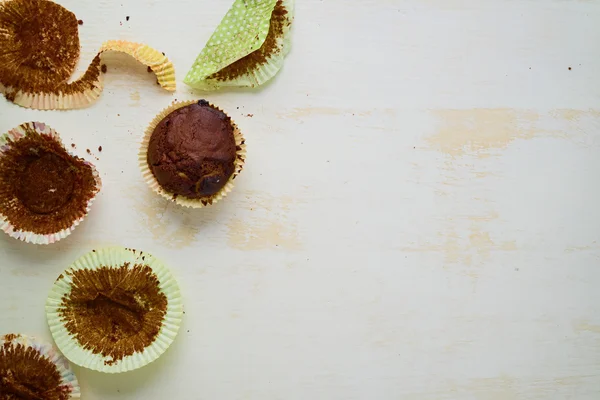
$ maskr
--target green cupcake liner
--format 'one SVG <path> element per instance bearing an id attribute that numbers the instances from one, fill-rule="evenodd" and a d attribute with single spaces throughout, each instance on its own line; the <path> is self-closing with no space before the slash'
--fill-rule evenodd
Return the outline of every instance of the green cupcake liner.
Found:
<path id="1" fill-rule="evenodd" d="M 67 358 L 73 363 L 83 367 L 107 373 L 120 373 L 140 368 L 154 361 L 162 355 L 173 342 L 179 330 L 183 314 L 183 307 L 181 293 L 177 282 L 171 273 L 158 259 L 147 253 L 131 249 L 113 247 L 90 252 L 73 263 L 66 271 L 61 274 L 54 284 L 47 299 L 46 306 L 46 313 L 48 324 L 56 345 Z M 115 268 L 123 267 L 127 263 L 131 269 L 136 265 L 142 265 L 150 267 L 157 279 L 159 290 L 167 297 L 167 306 L 158 335 L 154 339 L 152 343 L 139 352 L 117 359 L 97 353 L 85 348 L 75 336 L 67 330 L 65 318 L 62 313 L 63 299 L 71 293 L 73 282 L 73 274 L 80 270 L 96 270 L 102 267 Z"/>
<path id="2" fill-rule="evenodd" d="M 278 0 L 236 0 L 213 34 L 187 74 L 184 82 L 194 88 L 202 90 L 216 90 L 222 87 L 255 87 L 263 84 L 275 76 L 283 65 L 284 59 L 291 49 L 290 31 L 291 23 L 294 17 L 294 0 L 281 0 L 280 6 L 284 8 L 286 12 L 281 34 L 276 40 L 276 50 L 266 57 L 266 61 L 253 68 L 248 72 L 232 78 L 214 77 L 217 73 L 239 60 L 260 49 L 268 35 L 272 16 Z"/>

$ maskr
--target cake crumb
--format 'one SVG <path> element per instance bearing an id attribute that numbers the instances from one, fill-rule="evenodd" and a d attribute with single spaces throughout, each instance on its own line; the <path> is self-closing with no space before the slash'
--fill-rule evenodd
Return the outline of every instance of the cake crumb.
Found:
<path id="1" fill-rule="evenodd" d="M 102 146 L 99 146 L 98 149 L 99 152 L 102 152 Z"/>
<path id="2" fill-rule="evenodd" d="M 71 143 L 71 147 L 74 148 L 77 146 L 73 143 Z"/>
<path id="3" fill-rule="evenodd" d="M 568 70 L 572 70 L 572 67 L 568 67 Z"/>
<path id="4" fill-rule="evenodd" d="M 86 149 L 86 152 L 91 155 L 91 153 L 90 149 Z"/>
<path id="5" fill-rule="evenodd" d="M 152 69 L 149 65 L 147 68 L 147 72 L 150 73 L 152 72 Z"/>
<path id="6" fill-rule="evenodd" d="M 128 16 L 126 16 L 126 21 L 129 21 L 130 17 Z"/>
<path id="7" fill-rule="evenodd" d="M 245 116 L 252 118 L 253 116 L 253 114 L 248 114 Z"/>
<path id="8" fill-rule="evenodd" d="M 106 64 L 102 64 L 101 69 L 102 73 L 106 73 L 107 72 L 107 68 Z"/>
<path id="9" fill-rule="evenodd" d="M 83 20 L 79 19 L 78 21 L 78 25 L 83 25 Z"/>

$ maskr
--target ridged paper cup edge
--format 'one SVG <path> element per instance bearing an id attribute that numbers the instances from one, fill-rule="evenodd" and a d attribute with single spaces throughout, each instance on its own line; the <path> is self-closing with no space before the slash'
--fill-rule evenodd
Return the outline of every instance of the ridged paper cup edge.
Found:
<path id="1" fill-rule="evenodd" d="M 61 274 L 52 287 L 45 306 L 48 325 L 57 346 L 65 356 L 74 364 L 90 369 L 106 373 L 121 373 L 137 369 L 147 365 L 156 360 L 169 348 L 177 336 L 183 316 L 183 304 L 179 285 L 170 270 L 158 259 L 150 254 L 132 249 L 117 247 L 109 247 L 102 249 L 91 251 L 78 259 L 65 271 Z M 153 342 L 141 352 L 135 353 L 120 360 L 113 361 L 82 347 L 74 336 L 69 333 L 60 315 L 60 309 L 63 297 L 71 291 L 72 279 L 71 272 L 83 269 L 96 269 L 102 266 L 113 267 L 121 266 L 125 263 L 148 265 L 158 279 L 160 291 L 166 295 L 168 301 L 166 313 L 159 333 Z"/>
<path id="2" fill-rule="evenodd" d="M 86 218 L 97 195 L 100 191 L 102 186 L 102 182 L 99 174 L 94 165 L 88 161 L 84 160 L 70 152 L 64 145 L 60 136 L 56 131 L 44 123 L 38 122 L 29 122 L 12 129 L 0 137 L 0 157 L 2 157 L 4 152 L 11 147 L 7 140 L 17 141 L 24 137 L 27 133 L 27 128 L 32 129 L 41 134 L 49 136 L 56 140 L 70 156 L 79 158 L 88 166 L 92 169 L 92 173 L 96 183 L 96 190 L 93 196 L 87 202 L 85 214 L 79 218 L 75 220 L 71 226 L 58 232 L 50 234 L 39 234 L 32 232 L 17 229 L 4 215 L 0 214 L 0 229 L 11 237 L 28 243 L 40 245 L 46 245 L 55 243 L 69 236 L 78 225 Z"/>
<path id="3" fill-rule="evenodd" d="M 14 345 L 22 345 L 25 347 L 31 347 L 47 358 L 56 366 L 61 378 L 61 386 L 64 385 L 70 387 L 71 389 L 68 400 L 80 399 L 81 395 L 80 387 L 76 375 L 72 370 L 67 359 L 62 355 L 50 344 L 31 336 L 20 334 L 11 334 L 9 335 L 0 336 L 0 347 L 5 343 L 11 342 Z"/>

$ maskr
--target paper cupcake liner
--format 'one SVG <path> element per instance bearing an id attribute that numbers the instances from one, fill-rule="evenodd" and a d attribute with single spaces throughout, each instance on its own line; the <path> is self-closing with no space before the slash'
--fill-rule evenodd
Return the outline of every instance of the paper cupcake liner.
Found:
<path id="1" fill-rule="evenodd" d="M 102 46 L 98 54 L 92 61 L 86 72 L 76 81 L 69 83 L 65 82 L 59 85 L 56 90 L 49 92 L 32 93 L 16 88 L 6 87 L 0 83 L 0 91 L 11 101 L 18 105 L 28 108 L 44 110 L 63 109 L 61 110 L 82 108 L 88 106 L 96 101 L 102 93 L 103 87 L 103 74 L 101 70 L 101 54 L 107 51 L 113 51 L 125 53 L 133 57 L 139 62 L 148 67 L 154 72 L 161 87 L 169 91 L 176 91 L 176 80 L 174 66 L 165 55 L 144 44 L 122 41 L 107 41 Z"/>
<path id="2" fill-rule="evenodd" d="M 260 86 L 274 77 L 283 66 L 285 56 L 289 53 L 291 46 L 290 30 L 295 14 L 294 0 L 282 0 L 282 5 L 287 12 L 282 29 L 282 35 L 277 38 L 277 46 L 278 50 L 269 56 L 266 62 L 247 73 L 233 79 L 218 79 L 214 75 L 233 63 L 259 49 L 264 43 L 268 33 L 273 10 L 278 0 L 270 0 L 258 1 L 248 4 L 242 0 L 237 0 L 216 30 L 186 76 L 184 82 L 193 88 L 207 91 L 216 90 L 222 87 L 253 87 Z M 244 33 L 239 33 L 241 29 L 249 29 L 251 33 L 254 26 L 259 32 L 253 37 L 249 37 Z M 266 15 L 265 10 L 270 10 Z"/>
<path id="3" fill-rule="evenodd" d="M 73 263 L 66 271 L 61 274 L 54 284 L 47 299 L 45 308 L 48 324 L 56 345 L 67 358 L 73 363 L 83 367 L 107 373 L 119 373 L 138 369 L 158 359 L 173 342 L 179 330 L 183 315 L 183 305 L 180 290 L 177 282 L 169 270 L 158 259 L 147 253 L 131 249 L 113 247 L 94 251 L 85 255 Z M 149 266 L 158 280 L 160 291 L 166 296 L 168 303 L 166 312 L 159 333 L 152 343 L 141 352 L 137 352 L 118 360 L 96 354 L 82 346 L 72 333 L 68 331 L 60 311 L 64 297 L 71 292 L 74 272 L 83 269 L 93 270 L 103 267 L 121 267 L 126 263 L 132 265 L 141 264 Z"/>
<path id="4" fill-rule="evenodd" d="M 19 334 L 8 334 L 0 337 L 0 347 L 9 346 L 15 347 L 19 345 L 26 347 L 30 347 L 37 351 L 55 365 L 61 377 L 61 385 L 70 388 L 70 392 L 68 400 L 80 399 L 80 387 L 77 379 L 74 373 L 71 369 L 69 363 L 66 358 L 59 353 L 52 345 L 39 341 L 33 337 Z"/>
<path id="5" fill-rule="evenodd" d="M 147 128 L 138 155 L 139 167 L 142 173 L 144 180 L 154 192 L 169 200 L 173 201 L 177 204 L 185 207 L 194 208 L 200 208 L 214 204 L 225 197 L 234 188 L 234 181 L 243 169 L 246 157 L 246 145 L 243 135 L 233 120 L 230 121 L 233 127 L 236 144 L 236 157 L 234 163 L 234 171 L 226 184 L 220 191 L 213 195 L 195 199 L 187 198 L 183 196 L 178 196 L 164 189 L 159 183 L 148 165 L 147 156 L 150 139 L 157 125 L 169 114 L 178 109 L 198 102 L 196 99 L 191 101 L 175 102 L 170 106 L 159 113 L 151 122 Z M 209 102 L 210 106 L 226 114 L 223 110 Z"/>
<path id="6" fill-rule="evenodd" d="M 88 201 L 85 214 L 75 220 L 71 226 L 58 232 L 50 234 L 40 234 L 16 228 L 4 215 L 0 214 L 0 229 L 11 237 L 29 243 L 43 245 L 52 244 L 70 235 L 73 231 L 85 218 L 89 212 L 97 194 L 101 190 L 102 184 L 101 179 L 98 172 L 93 164 L 85 160 L 82 161 L 91 168 L 96 184 L 96 190 L 94 196 Z M 50 137 L 59 142 L 70 156 L 77 157 L 67 150 L 57 132 L 44 123 L 38 122 L 29 122 L 16 127 L 0 137 L 0 158 L 11 148 L 11 142 L 15 142 L 26 136 L 28 131 L 34 130 L 39 133 Z"/>

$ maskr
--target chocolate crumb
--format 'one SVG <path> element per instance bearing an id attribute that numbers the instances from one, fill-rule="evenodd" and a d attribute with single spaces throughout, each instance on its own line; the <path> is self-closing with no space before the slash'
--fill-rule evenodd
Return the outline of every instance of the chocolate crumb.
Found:
<path id="1" fill-rule="evenodd" d="M 83 25 L 83 20 L 79 19 L 78 22 L 79 25 Z"/>
<path id="2" fill-rule="evenodd" d="M 73 142 L 71 145 L 72 148 L 75 148 L 76 146 Z"/>
<path id="3" fill-rule="evenodd" d="M 91 153 L 90 149 L 86 149 L 86 152 L 91 155 Z"/>
<path id="4" fill-rule="evenodd" d="M 166 53 L 162 52 L 162 55 L 165 56 L 165 54 Z"/>
<path id="5" fill-rule="evenodd" d="M 147 72 L 150 73 L 152 73 L 153 72 L 151 67 L 149 65 L 147 68 Z"/>
<path id="6" fill-rule="evenodd" d="M 572 68 L 570 67 L 568 67 L 568 70 L 572 70 Z"/>
<path id="7" fill-rule="evenodd" d="M 252 118 L 253 116 L 253 114 L 248 114 L 245 116 Z"/>
<path id="8" fill-rule="evenodd" d="M 129 21 L 130 17 L 128 16 L 126 16 L 126 21 Z"/>
<path id="9" fill-rule="evenodd" d="M 107 72 L 107 68 L 106 64 L 102 64 L 101 69 L 102 73 L 106 73 Z"/>
<path id="10" fill-rule="evenodd" d="M 102 146 L 99 146 L 98 149 L 99 152 L 102 152 Z"/>

